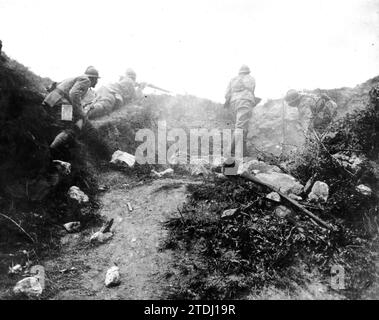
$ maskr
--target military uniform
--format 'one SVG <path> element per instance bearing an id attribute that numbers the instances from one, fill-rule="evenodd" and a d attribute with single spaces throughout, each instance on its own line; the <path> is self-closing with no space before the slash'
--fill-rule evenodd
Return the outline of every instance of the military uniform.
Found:
<path id="1" fill-rule="evenodd" d="M 47 109 L 48 113 L 55 119 L 58 126 L 59 133 L 49 147 L 54 149 L 73 139 L 78 130 L 82 129 L 86 119 L 86 112 L 84 111 L 82 103 L 87 99 L 86 96 L 90 89 L 90 88 L 95 86 L 99 77 L 98 72 L 94 67 L 90 66 L 86 70 L 84 75 L 67 79 L 58 84 L 44 99 L 43 104 Z"/>
<path id="2" fill-rule="evenodd" d="M 52 108 L 52 112 L 57 118 L 57 120 L 61 120 L 61 109 L 62 105 L 72 105 L 72 121 L 74 122 L 86 116 L 81 104 L 81 101 L 84 97 L 91 86 L 91 82 L 88 76 L 83 75 L 78 77 L 72 78 L 67 79 L 58 84 L 56 88 L 46 96 L 44 100 L 44 104 Z"/>
<path id="3" fill-rule="evenodd" d="M 297 107 L 299 112 L 299 125 L 304 129 L 302 130 L 306 132 L 313 129 L 317 132 L 320 133 L 324 132 L 337 114 L 337 104 L 333 100 L 315 95 L 309 94 L 305 94 L 300 97 L 299 103 Z"/>
<path id="4" fill-rule="evenodd" d="M 110 113 L 121 106 L 134 100 L 136 96 L 135 89 L 135 82 L 128 77 L 123 77 L 119 82 L 113 83 L 100 87 L 97 93 L 97 97 L 94 102 L 91 109 L 88 114 L 89 120 Z"/>
<path id="5" fill-rule="evenodd" d="M 248 130 L 248 126 L 251 116 L 253 107 L 255 106 L 255 101 L 256 99 L 254 94 L 255 88 L 255 79 L 247 73 L 241 73 L 246 67 L 249 73 L 251 71 L 245 66 L 242 66 L 239 75 L 231 80 L 227 88 L 225 96 L 226 104 L 230 107 L 235 123 L 235 129 L 243 129 L 243 144 L 244 154 L 247 150 L 246 147 L 246 143 Z M 236 144 L 236 135 L 233 135 L 232 147 L 231 153 L 234 154 L 234 147 Z"/>

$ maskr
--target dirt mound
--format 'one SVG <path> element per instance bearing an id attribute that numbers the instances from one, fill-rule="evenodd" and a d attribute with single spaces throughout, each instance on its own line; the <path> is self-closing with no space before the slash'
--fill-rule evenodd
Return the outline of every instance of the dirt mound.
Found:
<path id="1" fill-rule="evenodd" d="M 45 87 L 51 80 L 41 78 L 31 72 L 27 68 L 15 61 L 8 58 L 3 54 L 0 64 L 0 211 L 20 222 L 26 231 L 32 234 L 34 238 L 40 240 L 45 234 L 46 229 L 52 228 L 52 224 L 57 223 L 62 216 L 66 219 L 71 216 L 70 208 L 67 204 L 67 189 L 73 185 L 77 185 L 94 199 L 96 187 L 96 182 L 93 178 L 97 158 L 101 158 L 99 152 L 101 144 L 89 126 L 83 131 L 78 140 L 73 142 L 62 154 L 51 154 L 49 145 L 57 133 L 56 123 L 48 114 L 42 105 L 45 93 Z M 0 241 L 11 243 L 15 235 L 24 236 L 18 227 L 8 221 L 1 224 L 1 234 Z M 64 176 L 53 160 L 57 159 L 69 162 L 72 169 L 70 175 Z"/>

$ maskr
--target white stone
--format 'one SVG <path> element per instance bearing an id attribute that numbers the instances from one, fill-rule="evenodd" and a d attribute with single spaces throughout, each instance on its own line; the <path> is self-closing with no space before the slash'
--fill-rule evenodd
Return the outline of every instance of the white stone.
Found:
<path id="1" fill-rule="evenodd" d="M 122 150 L 118 150 L 113 153 L 113 154 L 110 162 L 114 164 L 126 164 L 130 167 L 133 167 L 135 163 L 135 156 L 132 155 L 126 152 L 120 151 Z"/>
<path id="2" fill-rule="evenodd" d="M 311 192 L 308 196 L 308 200 L 317 202 L 321 201 L 322 202 L 327 202 L 329 194 L 329 188 L 327 184 L 323 182 L 319 181 L 316 181 L 313 186 Z"/>
<path id="3" fill-rule="evenodd" d="M 119 268 L 117 266 L 113 266 L 107 271 L 105 279 L 105 283 L 106 287 L 116 286 L 116 285 L 120 284 L 121 281 L 120 280 Z"/>
<path id="4" fill-rule="evenodd" d="M 112 232 L 108 232 L 104 233 L 100 231 L 98 231 L 91 236 L 90 241 L 91 242 L 97 242 L 101 243 L 105 242 L 113 237 L 113 233 Z"/>
<path id="5" fill-rule="evenodd" d="M 9 274 L 17 274 L 21 272 L 22 270 L 22 266 L 19 264 L 16 265 L 12 267 L 9 267 Z"/>
<path id="6" fill-rule="evenodd" d="M 255 176 L 256 178 L 265 183 L 275 187 L 280 191 L 283 193 L 288 195 L 292 193 L 293 194 L 297 195 L 301 193 L 303 189 L 303 185 L 298 182 L 295 178 L 287 174 L 275 172 L 270 172 L 268 173 L 260 173 Z"/>
<path id="7" fill-rule="evenodd" d="M 89 198 L 88 197 L 80 188 L 76 186 L 73 186 L 69 189 L 68 194 L 68 195 L 71 199 L 76 201 L 80 204 L 89 202 Z"/>
<path id="8" fill-rule="evenodd" d="M 19 281 L 13 289 L 14 294 L 24 294 L 28 296 L 29 297 L 39 297 L 42 293 L 43 289 L 37 277 L 28 277 Z"/>
<path id="9" fill-rule="evenodd" d="M 366 196 L 371 196 L 372 192 L 372 189 L 362 184 L 356 187 L 356 189 L 357 191 Z"/>
<path id="10" fill-rule="evenodd" d="M 281 199 L 280 195 L 276 192 L 273 192 L 269 193 L 267 196 L 266 194 L 266 198 L 272 200 L 276 202 L 280 202 L 281 200 Z"/>
<path id="11" fill-rule="evenodd" d="M 81 223 L 78 221 L 74 221 L 76 222 L 70 222 L 63 225 L 65 229 L 69 232 L 76 232 L 80 231 Z"/>

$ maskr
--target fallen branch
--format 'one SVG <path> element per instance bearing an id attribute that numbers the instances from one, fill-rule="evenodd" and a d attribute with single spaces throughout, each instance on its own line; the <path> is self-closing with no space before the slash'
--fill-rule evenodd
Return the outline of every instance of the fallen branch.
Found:
<path id="1" fill-rule="evenodd" d="M 311 218 L 320 225 L 330 230 L 336 230 L 336 227 L 326 222 L 305 208 L 296 201 L 290 198 L 281 192 L 275 187 L 265 183 L 261 181 L 249 173 L 248 172 L 244 172 L 239 175 L 239 176 L 259 185 L 263 186 L 275 192 L 276 192 L 284 199 L 299 210 L 306 215 Z"/>
<path id="2" fill-rule="evenodd" d="M 23 233 L 27 235 L 28 238 L 32 240 L 33 243 L 35 243 L 35 241 L 31 236 L 31 235 L 24 230 L 21 226 L 20 224 L 19 224 L 11 218 L 8 216 L 4 214 L 0 213 L 0 217 L 1 216 L 5 218 L 15 224 Z"/>

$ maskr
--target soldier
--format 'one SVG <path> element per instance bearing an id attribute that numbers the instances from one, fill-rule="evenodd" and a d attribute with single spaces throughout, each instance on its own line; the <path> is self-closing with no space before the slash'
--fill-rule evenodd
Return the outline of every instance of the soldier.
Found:
<path id="1" fill-rule="evenodd" d="M 326 94 L 322 94 L 318 96 L 313 94 L 299 93 L 298 91 L 291 89 L 286 93 L 285 100 L 289 106 L 298 108 L 299 114 L 299 122 L 305 132 L 307 132 L 311 130 L 315 130 L 315 132 L 320 134 L 324 133 L 333 120 L 337 113 L 337 104 Z"/>
<path id="2" fill-rule="evenodd" d="M 58 84 L 45 98 L 42 104 L 47 107 L 49 114 L 53 116 L 56 121 L 58 119 L 60 132 L 55 138 L 50 147 L 51 149 L 55 149 L 73 139 L 77 132 L 77 131 L 82 129 L 84 123 L 87 119 L 87 115 L 83 109 L 82 100 L 85 96 L 90 88 L 94 88 L 96 86 L 99 76 L 98 71 L 93 66 L 89 66 L 82 76 L 67 79 Z"/>
<path id="3" fill-rule="evenodd" d="M 119 81 L 115 83 L 113 83 L 100 87 L 97 93 L 97 97 L 89 109 L 88 114 L 89 120 L 103 115 L 108 115 L 114 110 L 126 104 L 136 100 L 138 97 L 136 90 L 137 85 L 135 81 L 136 81 L 136 73 L 131 69 L 127 69 L 125 76 L 121 77 Z M 140 90 L 143 90 L 142 86 L 139 86 Z"/>
<path id="4" fill-rule="evenodd" d="M 255 79 L 250 74 L 250 70 L 248 66 L 242 65 L 237 76 L 230 81 L 225 96 L 226 101 L 224 105 L 225 108 L 231 109 L 235 122 L 235 129 L 243 129 L 243 155 L 247 155 L 247 148 L 246 144 L 248 129 L 248 125 L 251 115 L 253 107 L 258 103 L 254 93 L 255 89 Z M 230 153 L 234 158 L 235 154 L 235 146 L 240 144 L 238 142 L 238 137 L 234 131 Z"/>

